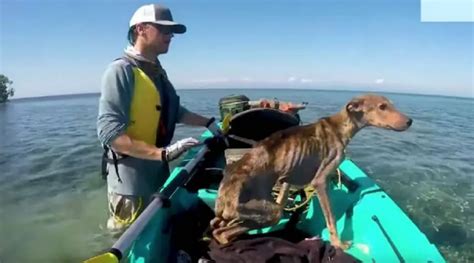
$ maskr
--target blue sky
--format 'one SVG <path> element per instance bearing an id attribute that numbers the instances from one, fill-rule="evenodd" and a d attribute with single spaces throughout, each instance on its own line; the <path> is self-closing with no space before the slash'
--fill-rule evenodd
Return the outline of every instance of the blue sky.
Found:
<path id="1" fill-rule="evenodd" d="M 308 88 L 383 91 L 474 97 L 473 77 L 474 23 L 420 22 L 420 2 L 416 0 L 375 0 L 261 1 L 251 0 L 233 1 L 159 1 L 172 9 L 174 20 L 186 24 L 188 32 L 173 39 L 169 53 L 159 57 L 176 88 Z M 121 55 L 125 46 L 129 20 L 135 9 L 150 1 L 130 1 L 2 0 L 0 7 L 1 16 L 0 27 L 0 72 L 13 80 L 17 97 L 26 97 L 91 92 L 99 92 L 101 75 L 109 62 Z"/>

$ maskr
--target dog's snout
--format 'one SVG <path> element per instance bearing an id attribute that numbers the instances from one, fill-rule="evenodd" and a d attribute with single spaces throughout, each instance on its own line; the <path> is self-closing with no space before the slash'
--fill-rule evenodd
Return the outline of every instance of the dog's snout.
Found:
<path id="1" fill-rule="evenodd" d="M 407 125 L 409 128 L 412 124 L 413 120 L 410 118 L 409 120 L 408 118 Z"/>

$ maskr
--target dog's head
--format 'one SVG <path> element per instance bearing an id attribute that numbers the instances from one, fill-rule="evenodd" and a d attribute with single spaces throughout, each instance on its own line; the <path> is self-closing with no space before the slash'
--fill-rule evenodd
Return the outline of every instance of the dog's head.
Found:
<path id="1" fill-rule="evenodd" d="M 346 110 L 350 117 L 357 122 L 359 127 L 369 126 L 373 126 L 398 131 L 403 131 L 407 129 L 411 126 L 412 120 L 397 110 L 390 100 L 382 96 L 370 94 L 353 98 L 346 106 Z"/>

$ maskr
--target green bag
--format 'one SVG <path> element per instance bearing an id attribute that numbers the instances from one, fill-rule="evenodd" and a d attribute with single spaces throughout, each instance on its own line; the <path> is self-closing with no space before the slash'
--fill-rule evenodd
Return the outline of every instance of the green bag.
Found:
<path id="1" fill-rule="evenodd" d="M 250 107 L 248 103 L 249 102 L 249 98 L 247 96 L 243 95 L 235 95 L 234 94 L 224 97 L 219 100 L 219 107 L 221 119 L 221 122 L 227 114 L 235 115 L 237 113 L 250 109 Z"/>

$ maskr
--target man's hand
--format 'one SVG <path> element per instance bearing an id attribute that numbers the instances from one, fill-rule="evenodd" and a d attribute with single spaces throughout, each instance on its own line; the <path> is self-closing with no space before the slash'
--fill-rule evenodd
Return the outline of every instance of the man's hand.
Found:
<path id="1" fill-rule="evenodd" d="M 191 137 L 180 140 L 169 146 L 164 149 L 164 157 L 166 161 L 171 161 L 177 158 L 183 154 L 186 151 L 199 143 L 199 141 L 194 138 Z"/>
<path id="2" fill-rule="evenodd" d="M 208 122 L 206 126 L 207 129 L 215 136 L 222 136 L 223 134 L 222 130 L 221 129 L 218 124 L 218 123 L 214 117 L 212 117 Z"/>

